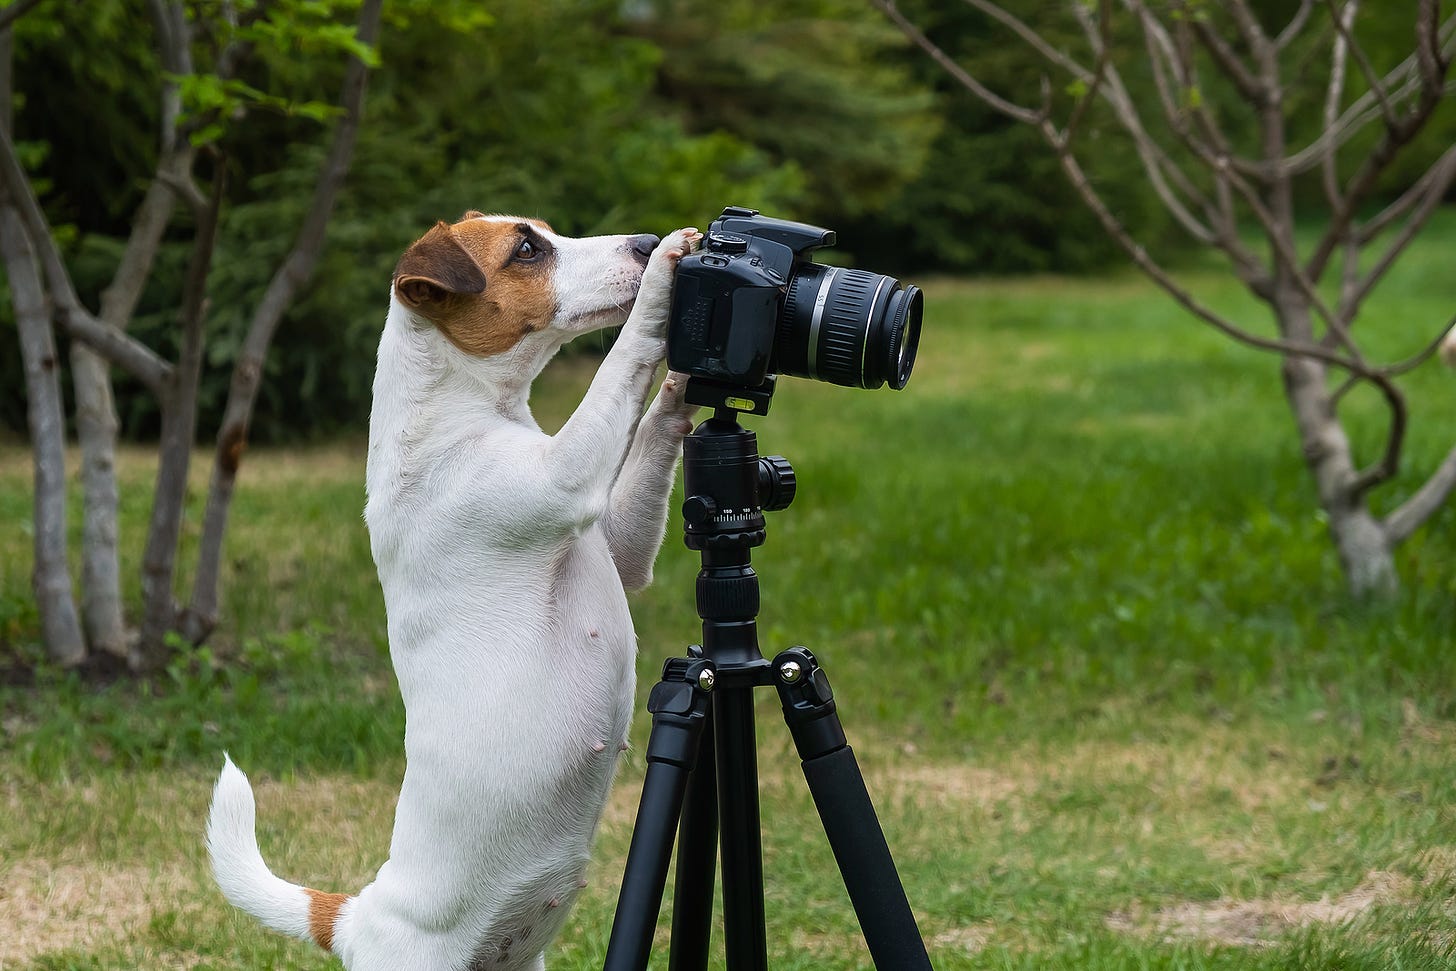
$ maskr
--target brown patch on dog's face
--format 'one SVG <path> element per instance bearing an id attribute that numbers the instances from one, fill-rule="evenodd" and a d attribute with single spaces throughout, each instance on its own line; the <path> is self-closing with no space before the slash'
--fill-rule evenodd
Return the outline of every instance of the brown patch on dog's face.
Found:
<path id="1" fill-rule="evenodd" d="M 472 210 L 454 225 L 441 222 L 407 250 L 396 267 L 394 285 L 397 298 L 436 325 L 457 348 L 475 356 L 488 356 L 510 350 L 525 336 L 548 326 L 558 311 L 551 278 L 556 259 L 549 226 L 539 221 L 496 216 L 488 217 Z"/>
<path id="2" fill-rule="evenodd" d="M 309 912 L 309 931 L 316 944 L 327 951 L 332 951 L 334 927 L 341 906 L 349 899 L 349 895 L 336 893 L 327 893 L 307 888 L 303 888 L 310 899 Z"/>

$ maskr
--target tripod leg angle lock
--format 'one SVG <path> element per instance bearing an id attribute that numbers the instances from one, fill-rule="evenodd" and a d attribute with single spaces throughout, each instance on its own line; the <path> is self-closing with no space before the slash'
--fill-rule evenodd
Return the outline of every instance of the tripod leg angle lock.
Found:
<path id="1" fill-rule="evenodd" d="M 703 621 L 703 642 L 686 657 L 669 659 L 647 702 L 653 721 L 642 795 L 603 971 L 644 971 L 647 966 L 677 829 L 678 854 L 669 971 L 706 971 L 717 856 L 721 855 L 726 971 L 767 971 L 762 864 L 752 691 L 774 684 L 810 790 L 876 968 L 880 971 L 931 971 L 931 965 L 854 755 L 847 743 L 827 677 L 814 655 L 803 647 L 790 648 L 769 661 L 759 652 L 756 625 L 760 594 L 749 551 L 766 540 L 763 510 L 787 507 L 795 492 L 792 468 L 780 457 L 758 458 L 755 435 L 739 426 L 733 413 L 724 408 L 684 440 L 685 540 L 703 559 L 697 583 L 697 609 Z"/>

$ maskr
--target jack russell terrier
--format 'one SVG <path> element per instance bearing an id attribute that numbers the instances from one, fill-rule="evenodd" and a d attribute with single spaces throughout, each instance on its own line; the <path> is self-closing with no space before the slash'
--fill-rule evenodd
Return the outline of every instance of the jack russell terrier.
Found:
<path id="1" fill-rule="evenodd" d="M 540 221 L 470 212 L 455 224 L 439 223 L 406 251 L 395 269 L 391 303 L 379 350 L 367 461 L 367 523 L 386 606 L 392 659 L 405 706 L 407 763 L 387 862 L 357 895 L 325 893 L 286 882 L 269 871 L 255 841 L 255 802 L 246 776 L 227 759 L 215 788 L 206 836 L 215 877 L 227 899 L 269 927 L 330 949 L 350 971 L 537 971 L 581 886 L 593 837 L 628 730 L 634 699 L 636 641 L 624 591 L 645 587 L 664 534 L 668 496 L 694 408 L 683 403 L 684 377 L 670 374 L 644 417 L 643 407 L 664 351 L 670 293 L 677 262 L 699 242 L 697 230 L 681 229 L 660 242 L 652 235 L 565 238 Z M 575 335 L 621 324 L 626 323 L 575 412 L 555 436 L 543 434 L 527 407 L 531 382 L 560 347 Z"/>

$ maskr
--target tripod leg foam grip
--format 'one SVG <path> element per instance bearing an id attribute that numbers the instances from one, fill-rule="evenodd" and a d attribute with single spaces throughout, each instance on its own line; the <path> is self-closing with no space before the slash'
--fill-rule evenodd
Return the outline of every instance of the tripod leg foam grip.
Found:
<path id="1" fill-rule="evenodd" d="M 845 747 L 802 763 L 804 773 L 876 968 L 880 971 L 933 971 L 930 961 L 851 747 Z"/>

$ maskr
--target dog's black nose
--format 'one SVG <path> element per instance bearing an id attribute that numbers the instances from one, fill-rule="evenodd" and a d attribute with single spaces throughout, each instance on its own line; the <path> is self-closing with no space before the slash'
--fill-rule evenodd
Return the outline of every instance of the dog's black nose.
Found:
<path id="1" fill-rule="evenodd" d="M 650 255 L 660 242 L 660 238 L 652 234 L 640 234 L 630 238 L 629 242 L 634 256 L 645 264 Z"/>

